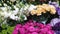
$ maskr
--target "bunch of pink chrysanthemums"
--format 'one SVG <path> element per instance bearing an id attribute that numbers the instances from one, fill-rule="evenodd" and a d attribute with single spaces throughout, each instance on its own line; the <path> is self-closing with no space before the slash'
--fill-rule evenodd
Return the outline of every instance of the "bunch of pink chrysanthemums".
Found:
<path id="1" fill-rule="evenodd" d="M 24 24 L 25 25 L 17 24 L 12 34 L 54 34 L 54 32 L 49 24 L 45 25 L 40 23 L 34 22 L 36 21 L 29 20 L 29 21 Z"/>

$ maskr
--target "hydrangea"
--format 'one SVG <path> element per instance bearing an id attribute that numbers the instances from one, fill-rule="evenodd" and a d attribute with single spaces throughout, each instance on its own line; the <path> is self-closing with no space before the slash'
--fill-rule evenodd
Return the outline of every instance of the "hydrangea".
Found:
<path id="1" fill-rule="evenodd" d="M 55 25 L 55 24 L 60 22 L 60 19 L 59 18 L 56 18 L 52 19 L 50 23 L 52 27 L 53 26 Z"/>
<path id="2" fill-rule="evenodd" d="M 52 19 L 50 23 L 53 28 L 53 30 L 58 31 L 60 31 L 60 19 L 59 18 L 55 18 L 53 19 Z"/>
<path id="3" fill-rule="evenodd" d="M 17 24 L 12 34 L 19 34 L 17 33 L 21 34 L 54 34 L 54 32 L 51 27 L 50 24 L 45 25 L 31 20 L 27 22 L 23 25 L 21 24 Z M 22 32 L 23 32 L 24 33 L 22 33 Z"/>

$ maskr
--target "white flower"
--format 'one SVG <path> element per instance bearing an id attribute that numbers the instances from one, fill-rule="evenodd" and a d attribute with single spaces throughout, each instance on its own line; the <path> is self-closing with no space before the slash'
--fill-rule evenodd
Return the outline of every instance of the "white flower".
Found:
<path id="1" fill-rule="evenodd" d="M 15 15 L 11 15 L 10 18 L 14 20 L 15 20 Z"/>
<path id="2" fill-rule="evenodd" d="M 14 7 L 16 9 L 12 11 L 13 12 L 11 13 L 16 15 L 19 11 L 19 7 L 18 9 L 15 5 Z"/>
<path id="3" fill-rule="evenodd" d="M 5 17 L 3 18 L 7 18 L 12 14 L 10 13 L 9 13 L 5 11 L 6 12 L 1 12 L 1 16 Z"/>
<path id="4" fill-rule="evenodd" d="M 4 12 L 4 18 L 10 17 L 9 16 L 7 12 Z"/>
<path id="5" fill-rule="evenodd" d="M 24 20 L 27 20 L 27 18 L 24 14 Z"/>
<path id="6" fill-rule="evenodd" d="M 28 8 L 28 11 L 30 11 L 37 8 L 36 6 L 32 5 Z"/>
<path id="7" fill-rule="evenodd" d="M 3 11 L 7 11 L 7 8 L 5 7 L 0 7 L 2 10 Z"/>
<path id="8" fill-rule="evenodd" d="M 13 13 L 14 14 L 16 15 L 18 12 L 18 10 L 14 10 Z"/>
<path id="9" fill-rule="evenodd" d="M 8 13 L 6 12 L 1 12 L 0 15 L 4 17 L 5 18 L 9 17 L 8 16 Z"/>
<path id="10" fill-rule="evenodd" d="M 49 1 L 49 5 L 51 2 L 52 1 Z"/>
<path id="11" fill-rule="evenodd" d="M 17 0 L 10 0 L 11 2 L 15 2 Z"/>
<path id="12" fill-rule="evenodd" d="M 20 10 L 21 12 L 24 11 L 22 7 Z"/>
<path id="13" fill-rule="evenodd" d="M 9 17 L 14 20 L 18 20 L 20 18 L 18 16 L 12 15 Z"/>
<path id="14" fill-rule="evenodd" d="M 23 14 L 24 10 L 28 9 L 28 4 L 27 7 L 25 7 L 25 9 L 24 8 L 22 8 L 19 10 L 19 8 L 16 7 L 16 6 L 14 6 L 15 10 L 12 11 L 12 10 L 10 10 L 12 8 L 8 6 L 7 7 L 2 7 L 0 8 L 2 11 L 0 11 L 0 15 L 3 16 L 3 18 L 8 18 L 9 17 L 10 19 L 12 19 L 12 20 L 19 20 L 20 19 L 20 15 L 22 15 Z M 24 17 L 24 20 L 27 20 L 27 17 L 25 15 L 22 16 Z M 17 15 L 18 13 L 19 15 Z M 4 4 L 5 5 L 5 4 Z M 19 16 L 19 17 L 18 17 Z"/>
<path id="15" fill-rule="evenodd" d="M 20 15 L 22 15 L 24 11 L 24 9 L 22 7 L 20 10 Z"/>
<path id="16" fill-rule="evenodd" d="M 8 5 L 4 3 L 4 6 L 6 6 Z"/>
<path id="17" fill-rule="evenodd" d="M 0 7 L 2 5 L 0 2 Z"/>
<path id="18" fill-rule="evenodd" d="M 57 2 L 52 2 L 52 4 L 57 4 Z"/>
<path id="19" fill-rule="evenodd" d="M 26 5 L 24 8 L 24 10 L 27 10 L 29 6 L 30 5 Z"/>

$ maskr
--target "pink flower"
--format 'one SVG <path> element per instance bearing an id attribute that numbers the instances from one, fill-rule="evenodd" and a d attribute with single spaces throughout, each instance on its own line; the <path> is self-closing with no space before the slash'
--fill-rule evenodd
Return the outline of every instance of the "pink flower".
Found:
<path id="1" fill-rule="evenodd" d="M 54 31 L 50 29 L 52 29 L 50 25 L 50 24 L 45 25 L 31 20 L 27 22 L 23 25 L 19 24 L 17 24 L 12 34 L 19 34 L 17 33 L 22 34 L 54 34 Z"/>
<path id="2" fill-rule="evenodd" d="M 47 24 L 45 27 L 45 28 L 52 29 L 50 24 Z"/>
<path id="3" fill-rule="evenodd" d="M 31 32 L 34 32 L 35 30 L 36 29 L 32 26 L 30 26 L 27 30 Z"/>
<path id="4" fill-rule="evenodd" d="M 25 34 L 25 29 L 24 28 L 20 28 L 19 30 L 20 34 Z"/>
<path id="5" fill-rule="evenodd" d="M 21 26 L 22 28 L 21 24 L 17 24 L 12 34 L 18 34 L 18 30 L 20 29 Z"/>
<path id="6" fill-rule="evenodd" d="M 51 30 L 46 33 L 48 34 L 54 34 L 54 31 Z"/>
<path id="7" fill-rule="evenodd" d="M 32 32 L 32 34 L 39 34 L 36 32 Z"/>

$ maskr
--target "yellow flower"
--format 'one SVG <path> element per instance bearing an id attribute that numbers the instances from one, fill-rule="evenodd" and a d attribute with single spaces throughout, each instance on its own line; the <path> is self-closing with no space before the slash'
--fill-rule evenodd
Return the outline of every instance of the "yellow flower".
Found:
<path id="1" fill-rule="evenodd" d="M 46 13 L 48 10 L 51 14 L 55 14 L 56 12 L 55 7 L 52 5 L 45 4 L 41 5 L 35 5 L 38 7 L 30 12 L 32 13 L 30 14 L 35 15 L 36 14 L 38 16 L 42 14 L 42 13 Z"/>
<path id="2" fill-rule="evenodd" d="M 55 14 L 56 12 L 56 8 L 52 5 L 50 5 L 50 11 L 51 9 L 50 13 L 52 14 Z"/>
<path id="3" fill-rule="evenodd" d="M 50 8 L 48 4 L 43 4 L 42 7 L 43 5 L 42 9 L 43 7 L 46 11 L 50 11 Z"/>
<path id="4" fill-rule="evenodd" d="M 42 11 L 38 9 L 39 10 L 36 10 L 37 15 L 41 15 Z"/>
<path id="5" fill-rule="evenodd" d="M 36 13 L 36 10 L 32 10 L 30 13 L 33 15 L 37 14 Z"/>

